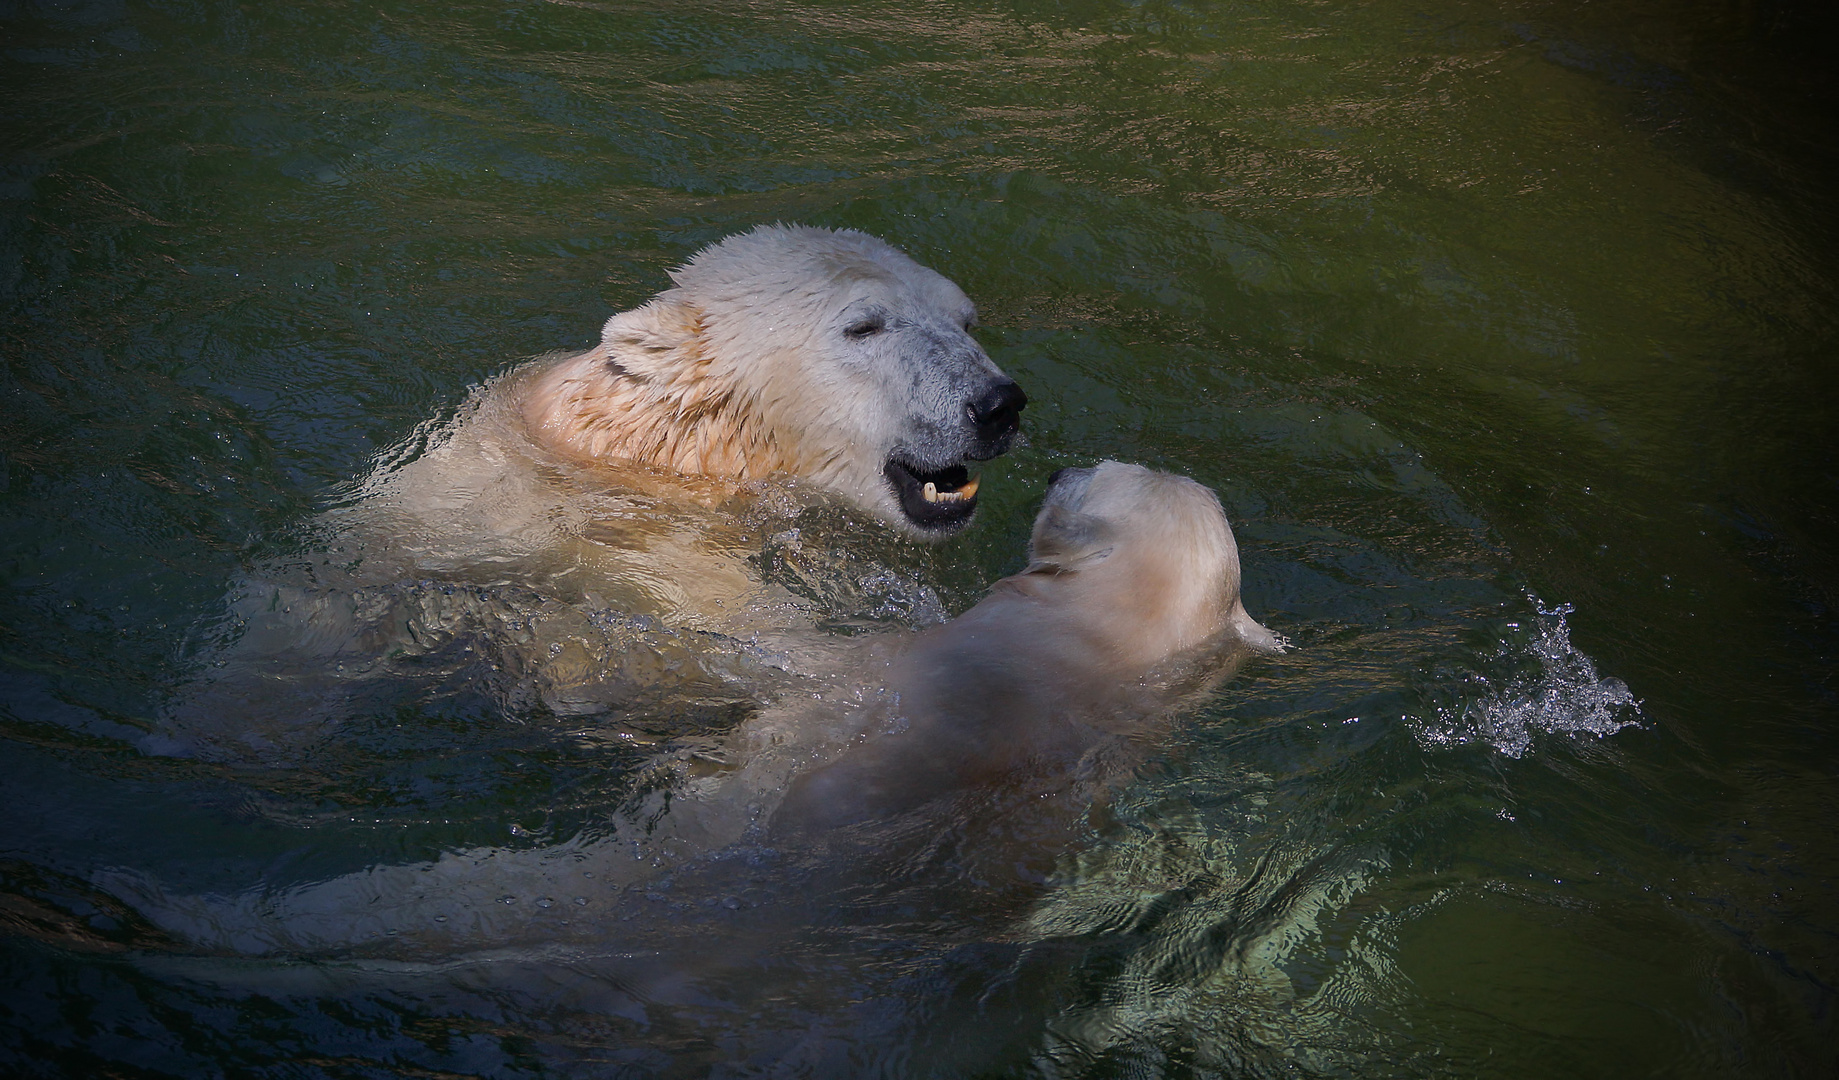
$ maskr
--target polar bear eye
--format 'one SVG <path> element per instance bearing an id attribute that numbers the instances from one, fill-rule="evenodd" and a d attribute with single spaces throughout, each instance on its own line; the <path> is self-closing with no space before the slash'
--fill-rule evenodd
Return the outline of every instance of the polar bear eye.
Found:
<path id="1" fill-rule="evenodd" d="M 845 335 L 853 339 L 863 339 L 874 335 L 885 329 L 885 320 L 877 315 L 857 320 L 845 329 Z"/>

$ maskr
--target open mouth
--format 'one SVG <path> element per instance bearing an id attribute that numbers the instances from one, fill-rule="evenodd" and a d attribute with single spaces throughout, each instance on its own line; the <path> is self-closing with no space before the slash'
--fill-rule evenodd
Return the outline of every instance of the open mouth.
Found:
<path id="1" fill-rule="evenodd" d="M 961 464 L 935 470 L 927 470 L 891 458 L 884 468 L 884 474 L 906 519 L 914 526 L 925 531 L 943 533 L 953 531 L 968 523 L 974 512 L 979 481 L 970 477 L 967 468 Z"/>

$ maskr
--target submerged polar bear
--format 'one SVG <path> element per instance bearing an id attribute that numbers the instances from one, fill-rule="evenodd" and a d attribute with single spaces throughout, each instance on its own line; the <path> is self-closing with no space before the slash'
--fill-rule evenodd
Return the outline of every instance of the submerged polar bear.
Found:
<path id="1" fill-rule="evenodd" d="M 1240 597 L 1241 572 L 1235 539 L 1214 492 L 1188 478 L 1106 460 L 1094 468 L 1058 470 L 1033 529 L 1028 568 L 997 583 L 985 599 L 955 620 L 922 633 L 891 665 L 886 687 L 899 700 L 900 722 L 850 745 L 837 760 L 801 778 L 774 817 L 775 828 L 809 832 L 906 812 L 969 788 L 1023 781 L 1039 787 L 1043 775 L 1060 773 L 1098 746 L 1167 708 L 1159 697 L 1170 688 L 1153 677 L 1171 663 L 1281 651 L 1283 641 L 1249 616 Z"/>
<path id="2" fill-rule="evenodd" d="M 386 576 L 419 571 L 495 578 L 513 560 L 536 572 L 539 586 L 586 568 L 611 606 L 695 621 L 749 585 L 728 551 L 733 514 L 697 515 L 775 477 L 832 493 L 914 536 L 937 540 L 965 527 L 977 508 L 979 483 L 967 466 L 1005 454 L 1017 437 L 1025 396 L 968 333 L 976 322 L 974 305 L 952 282 L 871 236 L 851 230 L 772 225 L 727 238 L 700 251 L 672 274 L 673 287 L 606 322 L 600 343 L 581 353 L 540 358 L 483 385 L 454 419 L 409 442 L 407 460 L 381 466 L 334 519 Z"/>
<path id="3" fill-rule="evenodd" d="M 800 923 L 844 890 L 876 890 L 916 847 L 974 850 L 993 895 L 1019 887 L 1025 897 L 1083 827 L 1085 808 L 1129 771 L 1131 749 L 1252 653 L 1280 651 L 1283 641 L 1250 617 L 1240 598 L 1240 563 L 1231 529 L 1214 493 L 1193 480 L 1114 462 L 1056 472 L 1032 535 L 1029 565 L 956 620 L 897 640 L 866 643 L 830 678 L 831 694 L 782 704 L 751 719 L 731 736 L 724 756 L 659 761 L 656 774 L 631 778 L 648 793 L 578 836 L 539 848 L 474 847 L 419 863 L 374 867 L 332 880 L 262 884 L 238 896 L 174 896 L 135 874 L 104 875 L 99 883 L 177 939 L 196 946 L 271 955 L 362 949 L 426 955 L 523 944 L 608 943 L 608 934 L 640 933 L 624 903 L 643 906 L 640 882 L 670 874 L 678 896 L 736 887 L 728 874 L 798 873 L 767 889 L 788 898 L 767 923 Z M 941 905 L 966 901 L 950 888 Z M 816 851 L 817 870 L 799 852 Z"/>
<path id="4" fill-rule="evenodd" d="M 805 601 L 760 579 L 760 540 L 814 493 L 829 493 L 917 538 L 945 538 L 972 520 L 980 486 L 968 466 L 1006 453 L 1017 437 L 1026 397 L 970 336 L 976 309 L 952 282 L 877 239 L 856 231 L 773 224 L 707 246 L 672 274 L 673 286 L 637 308 L 611 316 L 594 348 L 535 359 L 481 385 L 451 419 L 428 422 L 334 508 L 307 525 L 301 550 L 258 566 L 234 589 L 224 619 L 204 627 L 198 667 L 151 749 L 241 756 L 299 744 L 352 712 L 393 710 L 392 672 L 418 685 L 505 683 L 491 694 L 512 705 L 537 699 L 559 712 L 594 712 L 631 680 L 609 669 L 682 666 L 675 658 L 635 659 L 650 647 L 610 618 L 660 619 L 666 628 L 718 631 L 744 640 L 813 623 Z"/>
<path id="5" fill-rule="evenodd" d="M 976 321 L 974 305 L 952 282 L 871 236 L 853 231 L 773 224 L 706 246 L 671 275 L 674 285 L 639 307 L 610 317 L 596 346 L 580 353 L 542 358 L 488 383 L 422 456 L 400 467 L 383 467 L 367 485 L 359 503 L 495 536 L 529 527 L 518 515 L 535 509 L 496 474 L 526 458 L 583 482 L 582 471 L 644 491 L 673 476 L 714 482 L 686 487 L 705 501 L 745 484 L 782 476 L 807 481 L 919 537 L 940 538 L 961 529 L 974 516 L 979 485 L 966 465 L 1003 455 L 1016 438 L 1026 394 L 993 363 L 969 333 Z"/>

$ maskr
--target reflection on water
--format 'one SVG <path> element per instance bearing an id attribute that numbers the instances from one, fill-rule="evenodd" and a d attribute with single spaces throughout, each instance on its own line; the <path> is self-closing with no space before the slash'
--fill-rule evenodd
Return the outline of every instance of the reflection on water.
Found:
<path id="1" fill-rule="evenodd" d="M 0 1070 L 23 1075 L 903 1075 L 1824 1076 L 1834 1071 L 1833 704 L 1835 323 L 1826 72 L 1818 5 L 1497 3 L 862 5 L 490 3 L 212 7 L 130 0 L 1 8 L 0 381 L 0 822 Z M 588 528 L 573 560 L 350 570 L 337 524 L 358 479 L 420 460 L 469 392 L 523 356 L 580 345 L 706 241 L 774 219 L 865 228 L 957 280 L 978 303 L 987 351 L 1028 389 L 1027 447 L 989 467 L 978 525 L 946 546 L 921 549 L 800 492 L 693 512 L 681 535 L 719 545 L 791 640 L 661 618 L 668 581 L 590 596 L 570 571 L 609 548 Z M 961 805 L 951 826 L 790 849 L 745 836 L 674 860 L 644 846 L 735 765 L 727 738 L 776 709 L 821 704 L 844 730 L 882 715 L 877 683 L 812 662 L 959 614 L 1018 562 L 1048 473 L 1108 456 L 1189 474 L 1220 492 L 1244 553 L 1247 605 L 1299 649 L 1257 662 L 1170 721 L 1024 889 L 989 866 L 992 806 Z M 383 648 L 303 647 L 261 614 L 287 598 L 336 603 Z M 555 509 L 608 521 L 635 508 L 601 490 Z M 285 653 L 286 686 L 236 667 Z"/>

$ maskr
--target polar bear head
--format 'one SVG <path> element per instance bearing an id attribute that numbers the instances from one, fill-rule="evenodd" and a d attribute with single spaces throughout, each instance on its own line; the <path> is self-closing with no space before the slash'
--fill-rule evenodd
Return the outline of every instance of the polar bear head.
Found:
<path id="1" fill-rule="evenodd" d="M 1020 578 L 1045 577 L 1065 609 L 1081 614 L 1087 623 L 1115 636 L 1110 653 L 1126 666 L 1140 668 L 1228 633 L 1257 651 L 1281 651 L 1283 640 L 1248 616 L 1240 597 L 1241 569 L 1235 539 L 1215 493 L 1189 478 L 1105 460 L 1092 468 L 1064 468 L 1055 473 L 1032 533 L 1029 565 Z"/>
<path id="2" fill-rule="evenodd" d="M 955 619 L 917 634 L 892 663 L 877 660 L 894 721 L 853 737 L 834 760 L 796 779 L 772 818 L 772 828 L 786 835 L 890 818 L 970 788 L 1009 790 L 1020 797 L 997 814 L 980 798 L 970 813 L 1002 825 L 988 839 L 1003 855 L 990 866 L 1018 866 L 1072 837 L 1066 826 L 1082 807 L 1057 800 L 1064 779 L 1096 777 L 1108 758 L 1090 755 L 1104 732 L 1127 736 L 1150 729 L 1179 695 L 1232 669 L 1249 650 L 1276 652 L 1284 642 L 1249 617 L 1240 600 L 1240 566 L 1233 534 L 1214 492 L 1190 479 L 1113 461 L 1055 472 L 1034 527 L 1027 569 L 999 581 L 985 599 Z"/>
<path id="3" fill-rule="evenodd" d="M 728 238 L 701 250 L 671 275 L 674 285 L 640 308 L 616 315 L 606 323 L 600 353 L 619 379 L 649 385 L 650 445 L 683 450 L 655 455 L 654 464 L 745 479 L 781 472 L 811 479 L 918 536 L 943 537 L 966 525 L 977 507 L 977 485 L 966 465 L 1004 454 L 1016 439 L 1025 396 L 971 337 L 976 308 L 955 284 L 881 241 L 857 231 L 774 224 Z"/>

